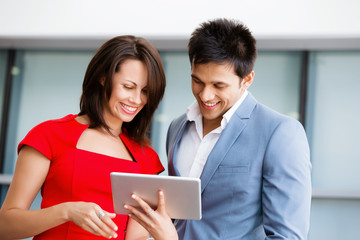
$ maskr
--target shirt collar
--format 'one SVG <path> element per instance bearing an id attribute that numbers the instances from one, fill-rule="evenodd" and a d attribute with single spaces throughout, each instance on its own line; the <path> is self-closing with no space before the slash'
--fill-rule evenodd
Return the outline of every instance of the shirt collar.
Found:
<path id="1" fill-rule="evenodd" d="M 237 101 L 223 116 L 223 118 L 221 122 L 221 128 L 224 129 L 237 109 L 241 104 L 244 100 L 248 94 L 248 92 L 249 91 L 245 90 L 241 97 Z"/>
<path id="2" fill-rule="evenodd" d="M 200 117 L 201 117 L 201 114 L 199 106 L 196 100 L 186 109 L 187 120 L 188 119 L 190 121 L 194 121 Z"/>
<path id="3" fill-rule="evenodd" d="M 201 140 L 203 135 L 202 132 L 202 117 L 199 106 L 196 100 L 187 108 L 186 112 L 187 118 L 190 121 L 195 123 L 195 129 Z"/>

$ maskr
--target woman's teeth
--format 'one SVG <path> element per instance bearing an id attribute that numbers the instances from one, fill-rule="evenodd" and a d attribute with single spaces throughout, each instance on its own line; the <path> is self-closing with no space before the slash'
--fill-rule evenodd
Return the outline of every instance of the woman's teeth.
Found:
<path id="1" fill-rule="evenodd" d="M 131 112 L 133 112 L 138 108 L 131 107 L 127 105 L 123 104 L 121 105 L 126 109 Z"/>

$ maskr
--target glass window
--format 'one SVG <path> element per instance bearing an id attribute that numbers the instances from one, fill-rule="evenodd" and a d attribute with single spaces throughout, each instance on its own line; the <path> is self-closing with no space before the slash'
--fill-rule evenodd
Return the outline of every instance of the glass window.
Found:
<path id="1" fill-rule="evenodd" d="M 356 238 L 358 226 L 360 209 L 360 199 L 346 199 L 346 194 L 359 196 L 360 186 L 360 176 L 358 172 L 360 165 L 359 159 L 360 155 L 360 150 L 357 146 L 360 141 L 360 130 L 358 126 L 360 121 L 360 111 L 356 104 L 360 101 L 359 91 L 360 87 L 360 51 L 322 51 L 310 53 L 308 93 L 308 103 L 306 117 L 307 132 L 309 139 L 313 168 L 312 175 L 313 193 L 322 192 L 335 196 L 329 199 L 325 197 L 313 199 L 311 217 L 310 239 L 349 240 Z M 343 195 L 343 197 L 335 197 L 337 195 Z"/>
<path id="2" fill-rule="evenodd" d="M 307 116 L 308 132 L 312 150 L 313 176 L 313 186 L 315 189 L 328 190 L 360 190 L 360 176 L 358 172 L 360 165 L 359 159 L 360 155 L 360 148 L 356 147 L 360 141 L 360 128 L 358 127 L 360 120 L 360 108 L 356 106 L 360 101 L 360 96 L 359 92 L 360 88 L 360 52 L 315 52 L 311 54 L 310 63 L 309 95 Z"/>
<path id="3" fill-rule="evenodd" d="M 311 221 L 309 237 L 310 240 L 320 240 L 324 239 L 329 240 L 352 240 L 357 239 L 358 233 L 359 224 L 360 202 L 359 200 L 352 200 L 330 199 L 312 199 L 311 217 Z"/>
<path id="4" fill-rule="evenodd" d="M 8 51 L 4 50 L 0 50 L 0 137 L 3 133 L 1 132 L 2 130 L 3 117 L 4 105 L 5 89 L 6 77 L 7 65 L 8 55 Z M 6 188 L 8 187 L 0 185 L 0 206 L 3 201 L 3 197 L 1 193 L 5 187 Z M 1 165 L 4 165 L 5 164 L 1 161 L 4 161 L 4 159 L 1 159 L 0 161 Z M 1 168 L 0 170 L 0 174 L 4 173 L 3 172 Z M 1 142 L 1 144 L 5 144 L 5 142 Z M 1 141 L 3 141 L 2 138 Z"/>
<path id="5" fill-rule="evenodd" d="M 7 51 L 5 50 L 0 50 L 0 89 L 0 127 L 1 125 L 2 123 L 3 113 L 3 109 L 5 89 L 5 83 L 7 64 Z M 1 131 L 1 127 L 0 128 L 0 132 Z"/>
<path id="6" fill-rule="evenodd" d="M 195 99 L 193 96 L 191 89 L 191 75 L 190 64 L 187 52 L 165 52 L 161 54 L 167 82 L 164 97 L 157 111 L 154 116 L 154 120 L 152 124 L 152 134 L 151 138 L 153 142 L 153 147 L 158 153 L 164 167 L 167 169 L 167 160 L 165 145 L 168 127 L 172 120 L 184 113 L 186 109 Z M 167 170 L 163 173 L 167 175 Z"/>
<path id="7" fill-rule="evenodd" d="M 299 119 L 299 103 L 301 68 L 302 56 L 301 52 L 287 52 L 259 51 L 257 60 L 256 61 L 254 69 L 255 75 L 253 84 L 250 86 L 249 90 L 255 97 L 258 101 L 286 115 Z"/>

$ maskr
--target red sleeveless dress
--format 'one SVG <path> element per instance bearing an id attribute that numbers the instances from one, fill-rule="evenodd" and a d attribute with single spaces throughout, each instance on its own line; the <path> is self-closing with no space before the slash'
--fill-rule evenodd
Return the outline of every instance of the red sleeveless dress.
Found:
<path id="1" fill-rule="evenodd" d="M 133 141 L 123 132 L 120 136 L 135 161 L 131 161 L 117 158 L 83 150 L 76 148 L 77 142 L 84 130 L 88 129 L 88 125 L 79 124 L 75 119 L 78 115 L 69 115 L 63 118 L 44 122 L 34 127 L 19 144 L 18 151 L 25 145 L 31 146 L 40 152 L 51 161 L 49 172 L 41 189 L 42 199 L 41 208 L 46 208 L 63 202 L 78 201 L 94 202 L 108 212 L 114 212 L 111 187 L 110 176 L 111 172 L 143 173 L 144 174 L 155 174 L 163 171 L 164 169 L 157 154 L 152 148 L 141 146 L 137 143 Z M 92 234 L 82 229 L 72 222 L 68 222 L 48 230 L 34 237 L 35 240 L 85 240 L 105 239 Z M 119 230 L 117 231 L 118 239 L 124 239 L 128 216 L 124 215 L 117 215 L 113 221 L 117 224 Z"/>

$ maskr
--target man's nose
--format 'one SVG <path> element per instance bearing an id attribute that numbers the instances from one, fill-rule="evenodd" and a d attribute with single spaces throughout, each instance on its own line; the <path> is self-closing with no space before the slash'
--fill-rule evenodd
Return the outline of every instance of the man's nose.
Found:
<path id="1" fill-rule="evenodd" d="M 207 87 L 205 86 L 202 90 L 200 94 L 200 96 L 201 100 L 205 102 L 208 101 L 213 100 L 215 95 L 213 90 L 209 87 Z"/>

